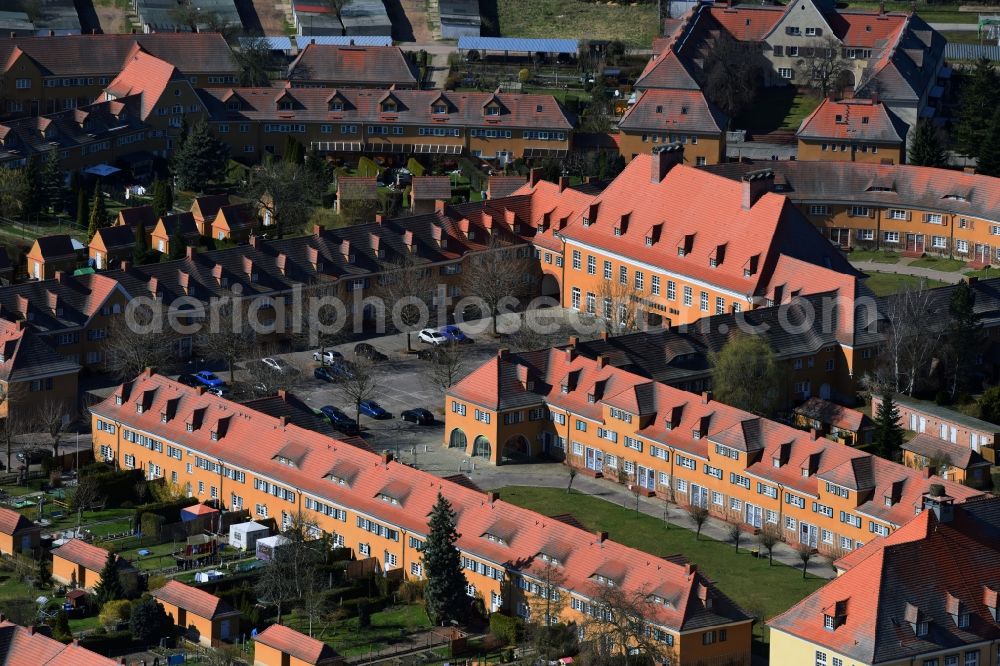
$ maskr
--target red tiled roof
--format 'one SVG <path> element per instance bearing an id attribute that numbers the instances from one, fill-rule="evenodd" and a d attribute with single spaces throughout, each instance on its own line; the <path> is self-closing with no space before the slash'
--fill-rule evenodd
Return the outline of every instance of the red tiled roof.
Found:
<path id="1" fill-rule="evenodd" d="M 803 120 L 795 135 L 800 139 L 850 141 L 859 141 L 902 144 L 907 131 L 906 125 L 882 103 L 875 103 L 871 100 L 859 99 L 833 101 L 826 99 L 808 117 Z"/>
<path id="2" fill-rule="evenodd" d="M 734 182 L 723 177 L 706 177 L 708 172 L 685 165 L 673 166 L 658 183 L 651 176 L 655 156 L 638 155 L 603 192 L 592 198 L 585 209 L 579 210 L 561 234 L 569 246 L 576 244 L 625 256 L 667 272 L 692 278 L 741 295 L 765 295 L 773 283 L 770 272 L 788 257 L 801 260 L 801 264 L 784 263 L 780 279 L 808 285 L 817 280 L 838 280 L 858 274 L 800 212 L 782 195 L 766 192 L 748 207 L 744 206 L 744 192 L 752 183 Z M 651 246 L 646 239 L 653 228 L 658 229 L 658 238 Z M 677 253 L 681 245 L 687 245 L 684 255 Z"/>
<path id="3" fill-rule="evenodd" d="M 871 499 L 858 507 L 859 512 L 899 526 L 912 519 L 914 503 L 927 491 L 931 483 L 944 483 L 949 494 L 960 501 L 982 496 L 982 492 L 935 477 L 927 480 L 921 472 L 849 447 L 831 444 L 827 439 L 813 439 L 809 433 L 758 417 L 713 400 L 705 404 L 699 396 L 652 381 L 627 371 L 577 354 L 570 348 L 543 350 L 521 354 L 500 354 L 473 371 L 449 390 L 447 395 L 495 410 L 544 404 L 600 421 L 604 403 L 640 415 L 680 413 L 681 421 L 668 429 L 663 418 L 654 419 L 638 434 L 654 442 L 661 442 L 706 460 L 710 458 L 709 444 L 717 441 L 731 447 L 764 451 L 757 461 L 746 469 L 753 475 L 815 497 L 821 481 L 827 479 L 846 486 L 870 486 Z M 815 473 L 803 477 L 802 468 L 811 457 L 818 458 Z M 708 436 L 695 440 L 689 433 L 702 429 L 704 417 L 708 419 Z M 890 506 L 886 506 L 883 497 L 896 489 L 899 498 Z M 533 383 L 531 391 L 520 381 L 525 375 Z M 789 461 L 779 467 L 772 466 L 775 457 Z M 589 394 L 604 396 L 592 403 Z M 562 390 L 563 384 L 570 385 L 567 393 Z M 744 425 L 739 433 L 731 429 Z"/>
<path id="4" fill-rule="evenodd" d="M 416 77 L 401 49 L 395 46 L 345 46 L 308 44 L 289 66 L 288 77 L 293 86 L 303 82 L 313 85 L 322 83 L 329 86 L 352 85 L 383 85 L 387 87 L 396 84 L 416 87 L 417 83 Z"/>
<path id="5" fill-rule="evenodd" d="M 836 563 L 847 571 L 768 623 L 772 630 L 784 632 L 846 656 L 850 660 L 868 664 L 913 661 L 921 654 L 939 655 L 943 649 L 1000 639 L 1000 626 L 986 602 L 1000 586 L 1000 552 L 964 528 L 960 519 L 964 505 L 959 505 L 952 522 L 939 521 L 933 510 L 926 509 L 889 537 L 877 539 Z M 917 614 L 929 623 L 927 637 L 917 637 L 911 615 Z M 972 616 L 967 627 L 957 626 L 960 611 Z M 824 627 L 824 615 L 834 616 L 835 627 L 831 630 Z M 984 502 L 967 505 L 974 511 Z"/>
<path id="6" fill-rule="evenodd" d="M 336 652 L 330 646 L 323 642 L 307 636 L 286 626 L 274 624 L 258 634 L 254 640 L 312 665 L 318 665 L 337 656 Z"/>
<path id="7" fill-rule="evenodd" d="M 11 535 L 15 534 L 19 531 L 35 527 L 34 523 L 26 518 L 21 514 L 13 510 L 5 508 L 0 508 L 0 533 Z"/>
<path id="8" fill-rule="evenodd" d="M 337 186 L 338 198 L 342 200 L 373 200 L 377 198 L 377 180 L 373 177 L 363 177 L 341 176 L 337 178 Z"/>
<path id="9" fill-rule="evenodd" d="M 764 37 L 768 35 L 784 14 L 786 8 L 782 6 L 765 6 L 755 7 L 742 6 L 738 7 L 711 7 L 710 12 L 712 19 L 727 33 L 738 41 L 763 41 Z"/>
<path id="10" fill-rule="evenodd" d="M 143 120 L 149 117 L 155 104 L 161 97 L 170 81 L 183 78 L 178 69 L 171 64 L 140 50 L 129 58 L 119 74 L 107 86 L 106 91 L 116 97 L 122 97 L 142 93 L 141 116 Z"/>
<path id="11" fill-rule="evenodd" d="M 219 616 L 239 613 L 226 602 L 212 594 L 174 580 L 170 580 L 162 587 L 151 592 L 152 596 L 161 601 L 186 610 L 193 614 L 206 619 L 212 619 Z"/>
<path id="12" fill-rule="evenodd" d="M 890 13 L 880 14 L 876 11 L 862 12 L 839 11 L 835 13 L 826 13 L 824 17 L 836 35 L 843 43 L 845 47 L 870 48 L 881 48 L 895 41 L 899 33 L 906 26 L 906 15 L 901 13 Z"/>
<path id="13" fill-rule="evenodd" d="M 22 627 L 5 620 L 0 620 L 0 661 L 7 666 L 117 666 L 118 662 L 81 647 L 75 643 L 69 645 L 65 645 L 31 628 Z"/>
<path id="14" fill-rule="evenodd" d="M 109 551 L 78 539 L 72 539 L 52 551 L 53 555 L 82 566 L 91 571 L 100 572 L 106 564 Z M 116 560 L 120 567 L 124 565 L 131 566 L 122 558 L 117 556 Z"/>
<path id="15" fill-rule="evenodd" d="M 484 494 L 396 462 L 385 462 L 382 457 L 258 412 L 154 374 L 142 374 L 93 407 L 94 415 L 115 420 L 172 441 L 180 442 L 226 464 L 247 467 L 307 494 L 351 508 L 419 535 L 427 531 L 426 519 L 439 493 L 447 496 L 458 516 L 458 547 L 472 556 L 515 567 L 525 566 L 551 540 L 574 545 L 562 566 L 566 579 L 565 586 L 582 594 L 592 593 L 591 575 L 610 561 L 626 571 L 621 585 L 628 590 L 665 589 L 664 597 L 681 599 L 677 605 L 658 607 L 651 621 L 674 630 L 749 619 L 700 573 L 690 573 L 685 567 L 611 541 L 598 539 L 592 534 L 503 501 L 490 502 Z M 500 517 L 518 527 L 514 540 L 501 544 L 481 537 Z M 283 464 L 273 458 L 292 441 L 308 449 L 298 466 Z M 379 500 L 378 493 L 391 484 L 398 495 L 400 486 L 410 490 L 398 505 Z M 709 610 L 694 592 L 700 586 L 706 587 L 715 602 Z M 168 400 L 177 400 L 173 417 L 163 424 L 160 417 Z M 189 433 L 186 425 L 196 409 L 203 410 L 200 424 Z M 132 403 L 138 397 L 149 398 L 150 406 L 138 415 Z M 331 482 L 328 477 L 333 470 L 352 480 L 346 485 Z M 220 419 L 229 420 L 224 434 L 213 439 L 209 432 L 217 432 Z"/>

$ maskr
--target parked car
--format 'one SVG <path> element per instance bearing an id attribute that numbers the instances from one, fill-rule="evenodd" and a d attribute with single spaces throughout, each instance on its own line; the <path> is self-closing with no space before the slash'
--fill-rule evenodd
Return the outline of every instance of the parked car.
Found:
<path id="1" fill-rule="evenodd" d="M 50 451 L 42 449 L 34 449 L 26 452 L 22 450 L 16 454 L 16 458 L 20 463 L 29 465 L 40 464 L 45 460 L 53 457 Z"/>
<path id="2" fill-rule="evenodd" d="M 191 387 L 197 387 L 203 385 L 199 381 L 194 378 L 191 374 L 182 374 L 177 377 L 177 382 L 183 385 Z"/>
<path id="3" fill-rule="evenodd" d="M 414 408 L 403 411 L 400 416 L 405 421 L 412 422 L 421 425 L 429 425 L 434 423 L 435 419 L 433 415 L 430 411 L 423 408 Z"/>
<path id="4" fill-rule="evenodd" d="M 206 370 L 202 370 L 193 375 L 194 380 L 198 382 L 200 386 L 204 386 L 210 388 L 215 387 L 224 386 L 225 382 L 210 371 Z"/>
<path id="5" fill-rule="evenodd" d="M 282 359 L 274 357 L 266 357 L 260 360 L 261 362 L 273 370 L 282 374 L 290 374 L 295 370 L 292 366 Z"/>
<path id="6" fill-rule="evenodd" d="M 373 362 L 380 362 L 388 359 L 387 355 L 379 351 L 369 343 L 358 343 L 354 348 L 354 352 L 356 356 L 367 359 Z"/>
<path id="7" fill-rule="evenodd" d="M 337 377 L 328 366 L 319 366 L 314 371 L 314 378 L 328 382 L 333 382 L 337 380 Z"/>
<path id="8" fill-rule="evenodd" d="M 329 420 L 333 428 L 345 434 L 352 435 L 357 434 L 360 430 L 357 421 L 349 417 L 345 413 L 333 406 L 329 405 L 320 408 L 319 412 Z"/>
<path id="9" fill-rule="evenodd" d="M 392 418 L 392 414 L 388 412 L 376 402 L 372 400 L 361 401 L 359 405 L 359 412 L 374 419 L 387 419 Z"/>
<path id="10" fill-rule="evenodd" d="M 441 345 L 448 341 L 444 334 L 437 330 L 430 328 L 425 328 L 418 332 L 418 339 L 422 342 L 434 345 Z"/>
<path id="11" fill-rule="evenodd" d="M 343 356 L 340 352 L 333 350 L 326 350 L 325 352 L 317 351 L 313 353 L 313 361 L 319 361 L 325 364 L 332 364 L 339 360 L 344 360 Z"/>
<path id="12" fill-rule="evenodd" d="M 207 392 L 220 397 L 228 397 L 230 393 L 229 388 L 224 385 L 219 386 L 215 386 L 207 388 Z"/>
<path id="13" fill-rule="evenodd" d="M 446 325 L 439 330 L 444 335 L 449 342 L 454 342 L 464 344 L 470 344 L 474 343 L 474 340 L 466 335 L 458 326 L 452 325 Z"/>

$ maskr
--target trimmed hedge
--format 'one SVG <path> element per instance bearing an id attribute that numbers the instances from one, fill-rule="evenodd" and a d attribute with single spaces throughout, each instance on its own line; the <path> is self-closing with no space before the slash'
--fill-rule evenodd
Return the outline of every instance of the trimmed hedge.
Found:
<path id="1" fill-rule="evenodd" d="M 517 645 L 522 640 L 524 632 L 524 624 L 520 619 L 504 615 L 498 612 L 495 612 L 490 615 L 489 624 L 491 633 L 508 645 Z"/>
<path id="2" fill-rule="evenodd" d="M 199 503 L 195 497 L 186 497 L 168 501 L 151 503 L 136 507 L 134 515 L 134 520 L 133 524 L 138 526 L 142 525 L 142 516 L 147 513 L 152 513 L 161 516 L 166 524 L 171 524 L 181 522 L 180 514 L 182 509 Z"/>

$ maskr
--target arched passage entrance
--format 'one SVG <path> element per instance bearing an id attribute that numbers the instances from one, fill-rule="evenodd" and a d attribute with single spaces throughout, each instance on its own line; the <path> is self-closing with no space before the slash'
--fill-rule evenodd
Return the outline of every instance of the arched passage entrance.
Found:
<path id="1" fill-rule="evenodd" d="M 475 457 L 480 457 L 488 459 L 492 459 L 492 448 L 488 439 L 484 436 L 480 435 L 474 441 L 473 451 L 472 455 Z"/>
<path id="2" fill-rule="evenodd" d="M 558 300 L 560 297 L 560 289 L 558 281 L 556 277 L 546 272 L 542 277 L 540 288 L 540 292 L 542 296 L 554 298 Z"/>
<path id="3" fill-rule="evenodd" d="M 527 439 L 522 435 L 515 435 L 508 439 L 503 446 L 501 458 L 501 462 L 510 463 L 514 463 L 527 462 L 531 456 L 530 445 Z"/>
<path id="4" fill-rule="evenodd" d="M 451 431 L 448 447 L 451 448 L 457 448 L 466 449 L 467 445 L 467 438 L 465 433 L 460 428 L 456 428 Z"/>

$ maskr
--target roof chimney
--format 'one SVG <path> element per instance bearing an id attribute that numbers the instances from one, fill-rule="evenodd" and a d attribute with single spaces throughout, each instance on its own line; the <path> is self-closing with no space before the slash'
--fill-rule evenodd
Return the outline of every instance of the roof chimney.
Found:
<path id="1" fill-rule="evenodd" d="M 189 245 L 186 248 L 186 256 L 188 259 L 192 259 L 196 253 L 197 250 L 195 246 Z"/>
<path id="2" fill-rule="evenodd" d="M 745 210 L 750 210 L 760 197 L 771 189 L 774 181 L 774 172 L 768 169 L 746 173 L 741 179 L 742 191 L 742 208 Z"/>
<path id="3" fill-rule="evenodd" d="M 598 355 L 596 359 L 597 364 L 598 368 L 603 368 L 608 364 L 604 355 Z"/>
<path id="4" fill-rule="evenodd" d="M 251 247 L 256 248 L 258 247 L 258 236 L 254 235 L 251 235 L 248 242 Z"/>
<path id="5" fill-rule="evenodd" d="M 654 184 L 661 182 L 673 166 L 683 163 L 684 153 L 683 146 L 679 143 L 672 143 L 653 150 L 652 156 L 650 182 Z"/>
<path id="6" fill-rule="evenodd" d="M 530 169 L 529 174 L 528 184 L 531 186 L 535 186 L 541 179 L 541 169 L 537 167 Z"/>
<path id="7" fill-rule="evenodd" d="M 685 576 L 689 577 L 697 572 L 697 565 L 689 562 L 685 564 Z"/>
<path id="8" fill-rule="evenodd" d="M 289 417 L 284 415 L 279 417 L 280 422 L 282 427 L 284 427 L 288 425 L 289 421 Z"/>
<path id="9" fill-rule="evenodd" d="M 701 400 L 702 404 L 710 404 L 712 397 L 711 391 L 703 391 L 701 395 Z"/>
<path id="10" fill-rule="evenodd" d="M 131 263 L 130 261 L 126 260 L 122 260 L 120 263 L 120 269 L 123 271 L 127 271 L 130 269 Z"/>
<path id="11" fill-rule="evenodd" d="M 598 531 L 595 533 L 599 543 L 602 543 L 608 539 L 608 531 Z"/>
<path id="12" fill-rule="evenodd" d="M 381 457 L 383 465 L 388 465 L 393 459 L 393 455 L 391 451 L 386 451 L 382 453 Z"/>
<path id="13" fill-rule="evenodd" d="M 559 191 L 562 192 L 569 187 L 569 178 L 565 176 L 560 176 L 558 180 Z"/>
<path id="14" fill-rule="evenodd" d="M 568 340 L 568 345 L 573 348 L 575 348 L 579 342 L 579 337 L 577 336 L 570 336 Z"/>
<path id="15" fill-rule="evenodd" d="M 498 349 L 497 356 L 500 359 L 508 358 L 509 350 L 507 347 L 501 347 Z"/>
<path id="16" fill-rule="evenodd" d="M 447 203 L 445 200 L 438 199 L 434 201 L 435 205 L 435 212 L 440 213 L 444 213 Z"/>
<path id="17" fill-rule="evenodd" d="M 315 224 L 317 225 L 313 225 L 313 235 L 319 235 L 323 232 L 323 228 L 321 225 Z"/>
<path id="18" fill-rule="evenodd" d="M 50 37 L 54 37 L 55 35 L 55 31 L 54 29 L 50 29 L 48 32 L 48 33 Z"/>
<path id="19" fill-rule="evenodd" d="M 378 212 L 375 216 L 374 220 L 375 224 L 380 225 L 384 222 L 384 218 L 383 214 L 379 213 Z"/>
<path id="20" fill-rule="evenodd" d="M 816 428 L 810 428 L 810 437 L 813 441 L 818 439 L 818 432 Z"/>
<path id="21" fill-rule="evenodd" d="M 500 496 L 498 492 L 494 491 L 487 492 L 487 499 L 491 504 L 499 500 Z"/>

